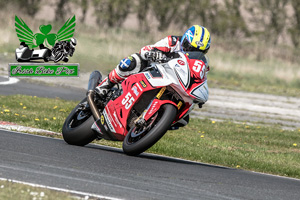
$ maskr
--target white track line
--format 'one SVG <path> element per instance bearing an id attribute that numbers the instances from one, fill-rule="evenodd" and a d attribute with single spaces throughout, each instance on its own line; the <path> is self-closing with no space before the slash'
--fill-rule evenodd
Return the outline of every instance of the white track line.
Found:
<path id="1" fill-rule="evenodd" d="M 19 80 L 19 79 L 11 77 L 2 76 L 0 77 L 8 78 L 8 81 L 0 82 L 0 85 L 7 85 L 14 84 L 20 81 Z"/>
<path id="2" fill-rule="evenodd" d="M 42 188 L 46 189 L 55 190 L 60 192 L 64 192 L 77 195 L 84 196 L 94 197 L 96 198 L 110 200 L 122 200 L 122 199 L 106 196 L 99 195 L 90 193 L 82 192 L 71 190 L 65 189 L 54 187 L 47 186 L 43 185 L 35 184 L 27 182 L 26 182 L 15 180 L 3 178 L 0 177 L 0 180 L 4 181 L 8 181 L 14 183 L 29 185 L 29 186 Z"/>
<path id="3" fill-rule="evenodd" d="M 57 133 L 55 132 L 42 129 L 35 128 L 23 126 L 13 123 L 2 121 L 0 119 L 0 130 L 3 129 L 11 131 L 23 132 L 38 133 L 43 133 L 51 135 L 61 135 L 61 133 Z"/>

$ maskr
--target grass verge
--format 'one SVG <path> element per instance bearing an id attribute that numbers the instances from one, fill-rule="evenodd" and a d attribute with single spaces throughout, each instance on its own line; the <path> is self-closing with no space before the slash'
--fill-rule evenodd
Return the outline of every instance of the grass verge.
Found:
<path id="1" fill-rule="evenodd" d="M 283 130 L 278 127 L 270 127 L 241 124 L 236 124 L 230 121 L 222 122 L 217 122 L 206 119 L 192 119 L 188 126 L 175 131 L 170 131 L 156 144 L 152 148 L 147 151 L 149 152 L 191 160 L 243 169 L 297 178 L 300 178 L 300 159 L 299 155 L 300 151 L 300 129 L 295 131 Z M 78 102 L 67 101 L 59 99 L 50 99 L 18 95 L 12 96 L 0 96 L 0 120 L 14 122 L 23 125 L 45 129 L 57 132 L 61 132 L 61 128 L 65 119 L 69 113 L 75 106 Z M 108 146 L 122 147 L 120 142 L 113 142 L 101 140 L 96 142 Z"/>
<path id="2" fill-rule="evenodd" d="M 32 199 L 41 200 L 71 200 L 78 199 L 76 200 L 85 199 L 99 199 L 93 197 L 87 196 L 86 198 L 82 196 L 71 194 L 67 192 L 56 191 L 54 190 L 43 188 L 33 186 L 14 182 L 13 181 L 5 180 L 0 180 L 0 199 L 11 200 L 15 200 L 17 199 L 22 200 L 34 200 Z"/>
<path id="3" fill-rule="evenodd" d="M 14 122 L 21 125 L 38 128 L 44 129 L 55 132 L 61 132 L 61 128 L 64 121 L 66 117 L 71 111 L 77 103 L 73 101 L 67 101 L 59 99 L 55 99 L 39 98 L 35 96 L 14 95 L 12 96 L 0 96 L 0 120 L 5 121 Z"/>

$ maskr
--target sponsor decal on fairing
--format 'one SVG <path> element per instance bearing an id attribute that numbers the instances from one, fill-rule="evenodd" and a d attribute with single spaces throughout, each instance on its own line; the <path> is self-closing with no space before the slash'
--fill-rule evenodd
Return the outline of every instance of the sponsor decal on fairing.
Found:
<path id="1" fill-rule="evenodd" d="M 185 65 L 185 62 L 182 60 L 177 60 L 178 64 L 183 65 Z"/>
<path id="2" fill-rule="evenodd" d="M 110 120 L 106 111 L 106 109 L 104 109 L 103 114 L 103 115 L 105 119 L 106 123 L 108 126 L 111 132 L 117 133 L 116 132 L 112 124 L 111 125 L 111 120 Z"/>
<path id="3" fill-rule="evenodd" d="M 151 75 L 150 77 L 149 73 L 144 73 L 147 79 L 151 79 Z"/>
<path id="4" fill-rule="evenodd" d="M 144 81 L 140 81 L 141 84 L 143 88 L 146 88 L 147 86 Z"/>
<path id="5" fill-rule="evenodd" d="M 135 95 L 138 96 L 139 94 L 138 90 L 136 86 L 133 86 L 131 90 L 132 90 Z"/>
<path id="6" fill-rule="evenodd" d="M 116 112 L 115 110 L 113 114 L 115 120 L 119 126 L 121 129 L 122 127 L 122 125 L 118 119 Z"/>

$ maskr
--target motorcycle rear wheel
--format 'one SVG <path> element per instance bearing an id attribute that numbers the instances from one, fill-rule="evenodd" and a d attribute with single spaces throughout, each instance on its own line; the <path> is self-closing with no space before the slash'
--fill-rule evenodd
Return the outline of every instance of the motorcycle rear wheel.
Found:
<path id="1" fill-rule="evenodd" d="M 170 104 L 166 104 L 162 106 L 162 107 L 158 112 L 157 118 L 154 118 L 152 122 L 150 122 L 151 124 L 150 130 L 141 130 L 141 128 L 134 127 L 130 129 L 130 130 L 124 139 L 123 144 L 123 149 L 124 153 L 131 156 L 135 156 L 145 151 L 155 144 L 167 131 L 170 127 L 172 123 L 175 119 L 177 113 L 177 109 L 174 105 Z"/>
<path id="2" fill-rule="evenodd" d="M 80 104 L 78 104 L 71 112 L 68 117 L 67 117 L 63 126 L 62 131 L 63 139 L 69 144 L 74 145 L 83 146 L 91 142 L 97 138 L 95 137 L 97 137 L 95 133 L 91 128 L 92 124 L 94 123 L 94 119 L 91 113 L 86 113 L 78 109 Z M 85 97 L 80 103 L 86 102 L 87 100 Z"/>

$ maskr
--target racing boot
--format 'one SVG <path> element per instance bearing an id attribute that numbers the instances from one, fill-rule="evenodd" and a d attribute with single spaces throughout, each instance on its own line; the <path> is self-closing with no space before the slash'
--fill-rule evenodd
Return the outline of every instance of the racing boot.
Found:
<path id="1" fill-rule="evenodd" d="M 119 83 L 125 79 L 126 78 L 124 78 L 120 76 L 116 73 L 116 69 L 115 69 L 109 73 L 108 77 L 103 80 L 95 89 L 95 91 L 102 99 L 106 98 L 106 96 L 108 92 L 115 84 Z"/>
<path id="2" fill-rule="evenodd" d="M 104 79 L 95 89 L 96 93 L 98 93 L 100 97 L 101 98 L 105 98 L 109 90 L 116 84 L 121 82 L 129 76 L 131 75 L 139 72 L 141 68 L 141 59 L 140 55 L 136 53 L 137 54 L 132 54 L 132 55 L 121 60 L 114 70 L 109 73 L 108 78 Z"/>

